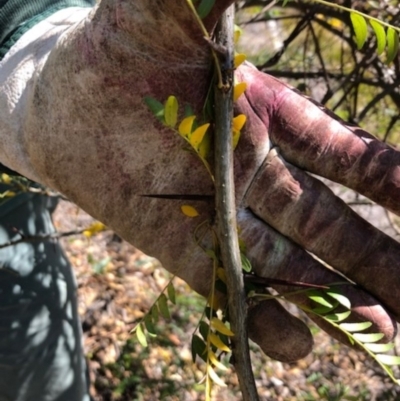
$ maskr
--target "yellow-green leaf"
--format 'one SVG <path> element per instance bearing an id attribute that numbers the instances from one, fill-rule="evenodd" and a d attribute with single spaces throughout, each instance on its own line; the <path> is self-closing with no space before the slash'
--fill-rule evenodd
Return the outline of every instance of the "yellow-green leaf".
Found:
<path id="1" fill-rule="evenodd" d="M 378 361 L 385 365 L 400 365 L 400 356 L 392 355 L 379 354 L 375 356 Z"/>
<path id="2" fill-rule="evenodd" d="M 374 353 L 382 353 L 387 352 L 391 350 L 395 347 L 395 344 L 393 343 L 381 344 L 372 343 L 369 343 L 362 345 L 369 350 Z"/>
<path id="3" fill-rule="evenodd" d="M 237 68 L 246 60 L 246 55 L 241 53 L 239 53 L 235 55 L 234 60 L 234 67 Z"/>
<path id="4" fill-rule="evenodd" d="M 367 321 L 366 322 L 358 323 L 344 323 L 340 324 L 340 328 L 341 328 L 349 332 L 359 332 L 365 330 L 373 325 L 372 324 L 372 323 Z"/>
<path id="5" fill-rule="evenodd" d="M 105 230 L 106 228 L 106 227 L 103 223 L 99 222 L 94 222 L 87 228 L 83 231 L 83 235 L 89 238 L 98 233 Z"/>
<path id="6" fill-rule="evenodd" d="M 224 371 L 227 371 L 228 369 L 224 364 L 219 361 L 213 351 L 210 349 L 208 352 L 208 357 L 211 363 L 217 368 Z"/>
<path id="7" fill-rule="evenodd" d="M 199 155 L 202 159 L 206 159 L 209 155 L 211 148 L 211 138 L 209 134 L 207 132 L 206 135 L 204 137 L 197 150 Z"/>
<path id="8" fill-rule="evenodd" d="M 206 123 L 197 128 L 191 135 L 189 139 L 190 144 L 197 150 L 205 135 L 210 125 L 209 123 Z"/>
<path id="9" fill-rule="evenodd" d="M 165 117 L 165 124 L 170 127 L 173 128 L 176 126 L 178 114 L 178 102 L 176 97 L 174 96 L 169 96 L 165 104 L 164 119 Z"/>
<path id="10" fill-rule="evenodd" d="M 233 97 L 234 101 L 237 101 L 240 96 L 244 93 L 247 87 L 247 83 L 246 82 L 243 82 L 239 83 L 234 86 L 234 90 Z"/>
<path id="11" fill-rule="evenodd" d="M 178 130 L 180 135 L 187 138 L 189 137 L 192 131 L 192 129 L 193 123 L 196 117 L 197 116 L 192 115 L 183 119 L 179 126 Z"/>
<path id="12" fill-rule="evenodd" d="M 387 64 L 391 63 L 393 61 L 397 54 L 399 49 L 399 38 L 398 34 L 393 28 L 389 27 L 387 31 L 387 61 L 386 59 Z"/>
<path id="13" fill-rule="evenodd" d="M 1 179 L 2 183 L 6 184 L 10 184 L 11 183 L 11 179 L 9 175 L 5 173 L 4 172 L 1 176 Z"/>
<path id="14" fill-rule="evenodd" d="M 242 30 L 239 26 L 235 24 L 234 27 L 234 43 L 236 44 L 238 41 L 243 31 Z"/>
<path id="15" fill-rule="evenodd" d="M 227 336 L 233 336 L 234 334 L 221 320 L 216 317 L 215 317 L 211 319 L 211 327 L 212 327 L 219 332 Z"/>
<path id="16" fill-rule="evenodd" d="M 385 30 L 382 25 L 378 22 L 374 20 L 370 20 L 370 23 L 375 33 L 376 38 L 377 42 L 377 54 L 380 55 L 384 50 L 386 46 L 386 35 Z"/>
<path id="17" fill-rule="evenodd" d="M 220 266 L 217 270 L 216 274 L 219 279 L 226 284 L 226 275 L 225 270 L 221 267 Z"/>
<path id="18" fill-rule="evenodd" d="M 235 130 L 240 131 L 243 127 L 247 119 L 246 115 L 242 114 L 239 115 L 233 118 L 233 130 Z"/>
<path id="19" fill-rule="evenodd" d="M 197 217 L 199 214 L 197 210 L 193 207 L 189 205 L 182 205 L 181 208 L 182 213 L 187 216 L 190 217 Z"/>
<path id="20" fill-rule="evenodd" d="M 349 299 L 337 290 L 333 288 L 330 289 L 325 292 L 331 297 L 340 303 L 341 305 L 350 310 L 351 308 L 351 303 Z"/>
<path id="21" fill-rule="evenodd" d="M 355 339 L 363 343 L 372 343 L 376 342 L 380 340 L 384 337 L 384 334 L 382 333 L 372 333 L 368 334 L 360 333 L 354 333 L 353 336 Z"/>
<path id="22" fill-rule="evenodd" d="M 353 27 L 355 33 L 357 46 L 359 50 L 362 48 L 366 40 L 367 36 L 368 26 L 367 28 L 367 23 L 364 17 L 356 13 L 352 12 L 350 15 L 351 20 Z"/>
<path id="23" fill-rule="evenodd" d="M 139 324 L 137 327 L 136 332 L 137 338 L 139 342 L 143 347 L 147 347 L 147 340 L 142 327 L 142 324 Z"/>
<path id="24" fill-rule="evenodd" d="M 216 346 L 219 349 L 226 352 L 230 352 L 230 348 L 225 344 L 222 341 L 216 334 L 210 332 L 209 334 L 209 338 L 212 344 Z"/>
<path id="25" fill-rule="evenodd" d="M 207 368 L 207 372 L 212 381 L 216 384 L 222 387 L 228 387 L 216 373 L 213 369 L 211 365 L 208 365 Z"/>

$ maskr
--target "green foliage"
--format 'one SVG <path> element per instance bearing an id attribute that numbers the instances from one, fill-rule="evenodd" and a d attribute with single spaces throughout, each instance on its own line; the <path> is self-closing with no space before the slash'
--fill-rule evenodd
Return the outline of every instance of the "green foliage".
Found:
<path id="1" fill-rule="evenodd" d="M 306 293 L 309 298 L 317 306 L 310 308 L 299 305 L 304 311 L 315 314 L 345 334 L 351 344 L 356 345 L 370 355 L 382 368 L 396 384 L 400 384 L 400 380 L 395 379 L 391 366 L 400 366 L 400 356 L 392 355 L 385 354 L 394 348 L 394 343 L 384 344 L 377 343 L 384 337 L 384 333 L 365 333 L 363 332 L 371 327 L 372 323 L 367 321 L 358 323 L 344 322 L 351 316 L 351 303 L 345 296 L 341 294 L 334 287 L 328 290 L 308 290 Z M 348 310 L 343 312 L 343 307 Z M 342 308 L 337 311 L 337 308 Z"/>
<path id="2" fill-rule="evenodd" d="M 203 19 L 209 14 L 213 7 L 215 3 L 215 0 L 202 0 L 197 9 L 197 13 L 201 19 Z"/>

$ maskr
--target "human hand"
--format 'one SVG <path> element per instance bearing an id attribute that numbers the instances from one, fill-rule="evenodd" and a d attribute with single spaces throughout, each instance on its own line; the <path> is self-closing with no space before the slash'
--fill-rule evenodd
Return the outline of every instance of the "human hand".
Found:
<path id="1" fill-rule="evenodd" d="M 204 42 L 189 11 L 178 0 L 154 4 L 150 1 L 120 4 L 111 0 L 103 0 L 98 10 L 64 34 L 62 25 L 52 26 L 52 32 L 33 37 L 11 50 L 4 62 L 8 69 L 2 78 L 0 132 L 7 140 L 0 154 L 3 163 L 26 176 L 58 190 L 137 247 L 160 260 L 165 268 L 183 278 L 199 293 L 208 296 L 212 279 L 212 262 L 204 251 L 213 247 L 209 228 L 203 233 L 199 228 L 212 227 L 214 212 L 214 188 L 208 172 L 195 154 L 185 151 L 183 138 L 157 121 L 144 104 L 144 96 L 150 96 L 161 101 L 174 94 L 182 104 L 190 104 L 199 115 L 210 83 L 209 45 Z M 321 284 L 342 281 L 342 277 L 332 273 L 309 255 L 308 250 L 347 275 L 367 291 L 348 285 L 339 288 L 352 301 L 352 317 L 357 321 L 373 321 L 372 330 L 384 331 L 386 340 L 392 339 L 396 330 L 392 319 L 385 310 L 386 306 L 396 316 L 400 315 L 395 296 L 399 281 L 396 267 L 397 243 L 377 231 L 354 214 L 326 188 L 305 173 L 303 169 L 335 179 L 368 195 L 395 211 L 398 192 L 381 185 L 382 173 L 369 176 L 370 193 L 363 182 L 364 174 L 372 172 L 369 165 L 356 162 L 363 151 L 367 156 L 372 144 L 385 151 L 387 159 L 373 159 L 378 172 L 386 169 L 387 164 L 398 165 L 399 154 L 369 137 L 364 140 L 278 81 L 246 65 L 237 71 L 237 79 L 248 82 L 248 89 L 237 104 L 237 111 L 246 114 L 247 121 L 235 154 L 235 169 L 238 222 L 254 271 L 258 276 Z M 250 312 L 250 335 L 268 355 L 286 361 L 295 360 L 307 354 L 312 346 L 311 336 L 305 325 L 289 315 L 272 300 L 254 307 Z M 32 63 L 21 78 L 20 57 L 34 53 L 41 61 Z M 181 206 L 188 203 L 199 212 L 199 217 L 191 218 L 181 213 Z M 26 92 L 19 92 L 20 82 L 26 79 Z M 337 140 L 330 140 L 328 150 L 323 144 L 336 133 Z M 396 177 L 392 174 L 387 181 L 395 187 Z M 306 303 L 308 299 L 298 296 L 295 302 Z M 332 335 L 339 335 L 329 327 L 325 327 Z M 277 290 L 288 292 L 281 285 Z"/>

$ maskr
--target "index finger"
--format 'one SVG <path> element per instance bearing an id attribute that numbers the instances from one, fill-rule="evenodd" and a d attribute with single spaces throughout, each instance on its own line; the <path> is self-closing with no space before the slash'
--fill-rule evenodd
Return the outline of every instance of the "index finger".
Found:
<path id="1" fill-rule="evenodd" d="M 268 128 L 271 141 L 280 148 L 282 156 L 288 161 L 296 166 L 329 179 L 353 189 L 400 216 L 400 152 L 380 141 L 372 135 L 358 127 L 350 127 L 333 114 L 320 105 L 314 103 L 285 84 L 268 75 L 251 68 L 245 66 L 241 68 L 242 78 L 248 85 L 246 93 L 247 98 L 256 113 Z"/>

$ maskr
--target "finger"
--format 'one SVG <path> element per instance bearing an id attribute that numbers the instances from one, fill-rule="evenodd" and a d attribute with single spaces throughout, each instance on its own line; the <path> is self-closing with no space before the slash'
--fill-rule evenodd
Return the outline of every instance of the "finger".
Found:
<path id="1" fill-rule="evenodd" d="M 255 214 L 277 230 L 320 258 L 327 263 L 373 294 L 400 319 L 400 277 L 399 273 L 400 246 L 397 242 L 374 227 L 360 217 L 321 182 L 303 171 L 285 162 L 276 151 L 272 150 L 247 193 L 246 203 Z"/>
<path id="2" fill-rule="evenodd" d="M 260 303 L 251 308 L 248 313 L 248 330 L 249 336 L 253 341 L 257 343 L 265 354 L 274 359 L 284 362 L 293 362 L 305 357 L 312 351 L 313 343 L 313 338 L 306 324 L 292 315 L 276 301 L 272 300 L 268 300 Z"/>
<path id="3" fill-rule="evenodd" d="M 294 243 L 257 218 L 249 210 L 243 210 L 238 213 L 238 222 L 240 229 L 240 236 L 246 245 L 246 254 L 251 261 L 255 273 L 259 276 L 264 277 L 277 278 L 285 280 L 327 285 L 344 281 L 343 277 L 325 267 L 309 254 Z M 386 311 L 374 297 L 357 287 L 350 285 L 340 285 L 335 288 L 351 301 L 351 314 L 347 321 L 358 322 L 372 321 L 371 332 L 382 332 L 385 336 L 384 341 L 391 341 L 396 334 L 396 324 Z M 332 336 L 348 344 L 348 338 L 332 326 L 315 318 L 314 314 L 309 316 Z M 298 304 L 313 307 L 312 303 L 307 295 L 303 292 L 291 296 L 290 300 Z M 282 294 L 293 292 L 294 288 L 289 286 L 274 286 L 275 289 Z"/>
<path id="4" fill-rule="evenodd" d="M 242 77 L 248 84 L 246 96 L 256 114 L 262 119 L 269 131 L 271 141 L 279 147 L 285 159 L 293 164 L 306 170 L 337 182 L 355 190 L 396 213 L 400 215 L 400 152 L 378 140 L 370 134 L 358 127 L 351 127 L 340 121 L 338 117 L 321 106 L 314 103 L 285 84 L 272 77 L 245 66 L 241 68 Z"/>

